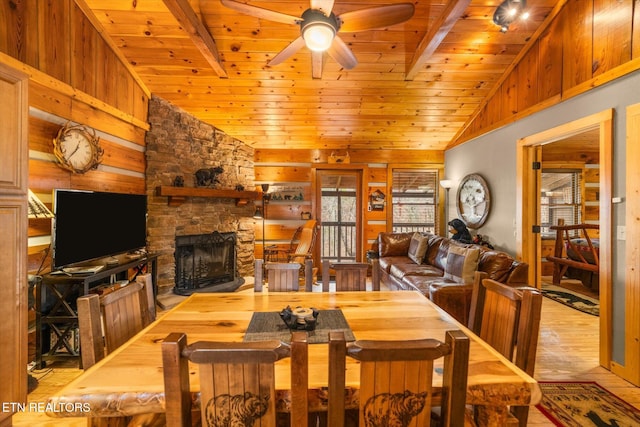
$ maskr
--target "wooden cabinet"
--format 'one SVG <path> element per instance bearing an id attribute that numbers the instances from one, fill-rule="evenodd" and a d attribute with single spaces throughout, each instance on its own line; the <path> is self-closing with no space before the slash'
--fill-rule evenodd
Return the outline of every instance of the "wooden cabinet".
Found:
<path id="1" fill-rule="evenodd" d="M 0 401 L 7 403 L 26 402 L 27 391 L 27 214 L 28 147 L 27 136 L 28 107 L 27 76 L 0 63 L 0 93 L 4 94 L 0 107 L 0 237 L 0 266 L 0 311 L 4 317 L 0 325 L 0 376 L 2 383 L 0 390 Z M 0 416 L 0 426 L 11 425 L 12 413 L 1 411 Z"/>

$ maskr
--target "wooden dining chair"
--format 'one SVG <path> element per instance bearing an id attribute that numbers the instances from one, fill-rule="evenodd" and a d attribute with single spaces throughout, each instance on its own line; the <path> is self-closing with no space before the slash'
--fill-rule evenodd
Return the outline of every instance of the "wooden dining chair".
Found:
<path id="1" fill-rule="evenodd" d="M 409 425 L 419 427 L 430 426 L 432 402 L 438 401 L 440 406 L 439 426 L 464 426 L 469 354 L 469 339 L 461 330 L 446 331 L 445 342 L 435 339 L 389 341 L 357 341 L 346 346 L 344 332 L 330 331 L 329 339 L 328 427 L 343 427 L 345 420 L 345 378 L 346 356 L 360 361 L 359 425 L 363 427 L 379 425 Z M 444 363 L 441 396 L 435 400 L 433 390 L 434 362 L 441 358 Z"/>
<path id="2" fill-rule="evenodd" d="M 333 273 L 335 278 L 335 291 L 367 291 L 367 275 L 369 264 L 356 262 L 347 262 L 341 263 L 324 260 L 322 263 L 322 288 L 323 292 L 328 292 L 330 288 L 330 283 L 331 273 Z"/>
<path id="3" fill-rule="evenodd" d="M 307 336 L 305 332 L 292 332 L 291 346 L 276 340 L 248 342 L 219 342 L 199 341 L 187 346 L 187 336 L 183 333 L 171 333 L 162 343 L 163 370 L 165 391 L 166 421 L 168 427 L 192 427 L 192 397 L 189 378 L 189 361 L 200 366 L 200 414 L 203 425 L 214 426 L 230 425 L 276 427 L 275 362 L 286 357 L 290 357 L 291 375 L 291 393 L 290 426 L 308 427 L 308 353 Z"/>
<path id="4" fill-rule="evenodd" d="M 534 373 L 541 316 L 542 294 L 534 288 L 514 288 L 491 279 L 486 278 L 486 273 L 476 272 L 474 280 L 471 307 L 468 327 L 477 335 L 530 376 Z M 511 411 L 520 426 L 526 426 L 529 408 L 524 406 L 512 407 Z"/>
<path id="5" fill-rule="evenodd" d="M 279 292 L 298 291 L 300 284 L 300 266 L 296 263 L 273 263 L 269 262 L 265 264 L 263 260 L 257 259 L 255 262 L 255 281 L 254 292 L 262 292 L 265 282 L 265 272 L 269 292 Z M 305 261 L 305 271 L 307 271 L 304 277 L 305 288 L 308 292 L 312 290 L 312 262 L 310 259 Z"/>
<path id="6" fill-rule="evenodd" d="M 133 282 L 103 295 L 93 294 L 84 295 L 77 299 L 77 310 L 79 327 L 81 360 L 83 369 L 89 368 L 102 359 L 147 326 L 152 321 L 147 302 L 147 292 L 142 282 Z"/>

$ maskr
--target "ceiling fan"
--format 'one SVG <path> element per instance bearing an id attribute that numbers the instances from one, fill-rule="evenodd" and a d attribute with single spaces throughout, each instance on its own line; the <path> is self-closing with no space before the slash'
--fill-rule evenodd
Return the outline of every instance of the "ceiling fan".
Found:
<path id="1" fill-rule="evenodd" d="M 259 18 L 282 23 L 299 25 L 301 35 L 271 59 L 267 65 L 271 66 L 279 64 L 287 59 L 304 46 L 312 50 L 312 78 L 320 78 L 322 73 L 322 61 L 324 51 L 343 67 L 347 69 L 353 69 L 357 64 L 357 60 L 352 52 L 346 44 L 336 33 L 356 32 L 383 28 L 404 22 L 412 17 L 415 9 L 413 3 L 403 3 L 371 7 L 336 15 L 332 11 L 334 0 L 310 0 L 310 7 L 299 17 L 270 10 L 233 0 L 220 0 L 224 6 L 245 14 Z"/>

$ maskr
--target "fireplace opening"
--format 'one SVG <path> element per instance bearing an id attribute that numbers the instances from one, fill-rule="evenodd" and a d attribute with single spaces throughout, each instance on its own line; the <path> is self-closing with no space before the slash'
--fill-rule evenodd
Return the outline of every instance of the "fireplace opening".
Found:
<path id="1" fill-rule="evenodd" d="M 181 295 L 189 295 L 195 292 L 233 292 L 244 283 L 244 279 L 237 277 L 236 260 L 236 234 L 232 232 L 222 233 L 215 231 L 209 234 L 177 236 L 175 244 L 175 262 L 176 268 L 174 293 Z"/>

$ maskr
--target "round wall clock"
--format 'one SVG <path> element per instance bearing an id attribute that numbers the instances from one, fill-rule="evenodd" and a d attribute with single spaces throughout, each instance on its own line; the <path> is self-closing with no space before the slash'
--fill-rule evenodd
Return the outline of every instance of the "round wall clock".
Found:
<path id="1" fill-rule="evenodd" d="M 482 226 L 486 220 L 488 216 L 490 208 L 490 195 L 488 187 L 484 179 L 478 174 L 470 174 L 463 178 L 457 192 L 457 205 L 458 215 L 468 228 L 476 229 Z"/>
<path id="2" fill-rule="evenodd" d="M 99 145 L 99 139 L 96 135 L 95 130 L 87 128 L 81 125 L 71 125 L 68 121 L 59 131 L 53 141 L 54 147 L 53 151 L 59 165 L 65 169 L 75 173 L 81 174 L 96 168 L 102 160 L 103 150 Z"/>

